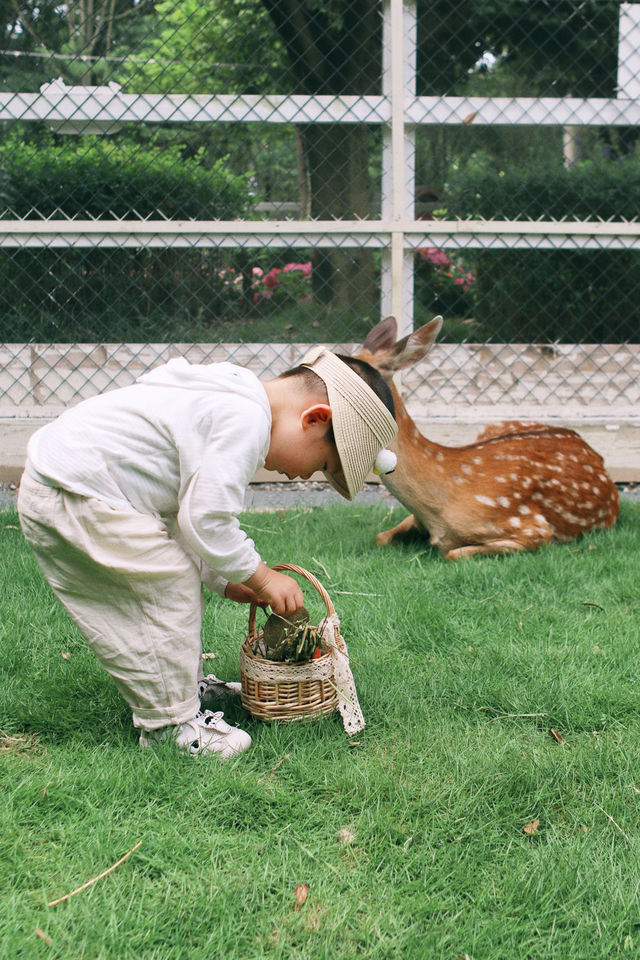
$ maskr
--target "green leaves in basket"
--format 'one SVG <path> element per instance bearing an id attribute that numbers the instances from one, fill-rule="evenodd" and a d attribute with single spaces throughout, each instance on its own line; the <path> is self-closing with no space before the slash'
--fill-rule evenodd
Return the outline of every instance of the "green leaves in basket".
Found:
<path id="1" fill-rule="evenodd" d="M 287 617 L 272 613 L 266 621 L 263 630 L 260 654 L 266 659 L 281 662 L 298 662 L 312 659 L 316 651 L 320 646 L 320 639 L 317 627 L 309 625 L 309 612 L 303 607 Z"/>

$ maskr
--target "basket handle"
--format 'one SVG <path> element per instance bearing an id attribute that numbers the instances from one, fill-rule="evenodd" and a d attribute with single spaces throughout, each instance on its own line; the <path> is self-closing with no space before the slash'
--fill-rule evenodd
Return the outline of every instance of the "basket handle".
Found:
<path id="1" fill-rule="evenodd" d="M 324 603 L 328 616 L 334 615 L 335 609 L 333 604 L 326 590 L 314 575 L 305 569 L 296 565 L 284 563 L 282 564 L 274 565 L 273 569 L 277 571 L 290 571 L 298 574 L 307 580 L 317 591 L 320 595 Z M 255 634 L 257 603 L 253 600 L 250 605 L 249 618 L 249 637 L 256 635 Z"/>

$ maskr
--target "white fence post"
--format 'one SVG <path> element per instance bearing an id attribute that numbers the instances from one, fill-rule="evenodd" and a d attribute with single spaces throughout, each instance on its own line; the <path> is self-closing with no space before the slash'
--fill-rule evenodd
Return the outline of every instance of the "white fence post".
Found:
<path id="1" fill-rule="evenodd" d="M 640 98 L 640 3 L 623 3 L 620 5 L 619 22 L 617 94 L 620 98 L 636 100 Z"/>
<path id="2" fill-rule="evenodd" d="M 383 95 L 389 98 L 391 103 L 391 120 L 383 128 L 381 195 L 381 219 L 392 222 L 391 246 L 382 251 L 381 292 L 381 317 L 392 314 L 397 318 L 400 335 L 406 334 L 413 329 L 413 276 L 414 252 L 406 248 L 403 224 L 413 220 L 415 193 L 415 128 L 405 126 L 406 99 L 414 99 L 416 92 L 416 51 L 417 19 L 415 1 L 386 0 L 383 9 Z"/>

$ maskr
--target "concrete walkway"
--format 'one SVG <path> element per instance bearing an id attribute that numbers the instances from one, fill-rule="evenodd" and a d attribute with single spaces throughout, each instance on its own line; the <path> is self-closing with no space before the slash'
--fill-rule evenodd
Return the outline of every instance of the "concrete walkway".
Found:
<path id="1" fill-rule="evenodd" d="M 352 502 L 347 501 L 338 495 L 328 483 L 308 481 L 296 482 L 254 483 L 250 485 L 246 499 L 246 511 L 273 511 L 298 507 L 311 507 L 329 505 L 359 506 L 382 505 L 390 508 L 401 507 L 399 503 L 380 483 L 368 483 Z M 17 490 L 15 484 L 0 483 L 0 510 L 15 508 Z M 622 498 L 640 502 L 640 484 L 618 484 Z"/>
<path id="2" fill-rule="evenodd" d="M 398 501 L 388 493 L 380 483 L 366 484 L 364 488 L 351 503 L 338 495 L 328 483 L 308 481 L 306 482 L 278 482 L 254 483 L 250 485 L 245 501 L 247 511 L 272 511 L 302 506 L 309 507 L 340 504 L 350 506 L 357 506 L 383 504 L 391 508 L 399 506 Z M 16 504 L 17 488 L 16 483 L 0 483 L 0 509 L 14 509 Z"/>

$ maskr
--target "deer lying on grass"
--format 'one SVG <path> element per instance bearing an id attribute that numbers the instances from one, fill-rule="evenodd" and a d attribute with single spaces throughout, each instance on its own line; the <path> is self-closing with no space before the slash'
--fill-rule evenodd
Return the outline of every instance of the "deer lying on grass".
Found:
<path id="1" fill-rule="evenodd" d="M 553 541 L 569 541 L 590 530 L 614 526 L 619 512 L 619 493 L 603 466 L 603 459 L 573 430 L 529 422 L 507 421 L 487 427 L 473 443 L 458 447 L 442 446 L 427 439 L 418 431 L 393 383 L 393 373 L 423 359 L 434 342 L 443 322 L 440 316 L 396 343 L 397 328 L 395 318 L 387 317 L 371 331 L 357 356 L 378 369 L 392 389 L 399 432 L 391 447 L 399 458 L 394 472 L 381 477 L 386 487 L 412 514 L 397 526 L 377 535 L 378 545 L 390 544 L 396 536 L 416 531 L 429 536 L 431 542 L 448 559 L 525 550 L 531 551 Z"/>

